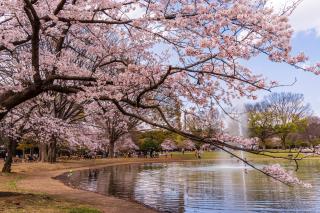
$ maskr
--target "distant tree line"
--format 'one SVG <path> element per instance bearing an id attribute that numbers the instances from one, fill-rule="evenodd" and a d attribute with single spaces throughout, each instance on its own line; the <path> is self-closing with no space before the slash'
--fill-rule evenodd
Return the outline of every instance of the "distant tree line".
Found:
<path id="1" fill-rule="evenodd" d="M 249 136 L 260 138 L 260 146 L 264 149 L 279 146 L 283 149 L 297 147 L 305 147 L 307 146 L 312 147 L 320 143 L 320 118 L 313 115 L 310 105 L 305 103 L 303 94 L 287 93 L 283 92 L 281 93 L 273 93 L 265 97 L 262 101 L 246 105 L 246 110 L 248 118 L 248 128 Z"/>

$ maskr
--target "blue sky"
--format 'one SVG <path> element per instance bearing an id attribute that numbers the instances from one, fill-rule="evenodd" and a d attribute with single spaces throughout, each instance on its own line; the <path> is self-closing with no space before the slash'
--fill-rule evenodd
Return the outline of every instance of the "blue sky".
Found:
<path id="1" fill-rule="evenodd" d="M 258 73 L 262 73 L 269 79 L 276 80 L 283 84 L 290 84 L 297 80 L 297 82 L 292 86 L 282 87 L 272 90 L 275 92 L 287 91 L 304 94 L 306 102 L 310 103 L 314 113 L 320 116 L 320 77 L 310 73 L 295 69 L 289 65 L 269 62 L 264 56 L 260 56 L 248 62 L 248 66 Z M 304 0 L 290 17 L 290 21 L 295 31 L 292 41 L 293 50 L 295 53 L 303 52 L 310 58 L 310 64 L 316 62 L 320 62 L 320 17 L 319 13 L 320 9 L 320 0 Z M 280 8 L 282 3 L 286 0 L 271 0 L 276 2 L 275 7 Z M 259 92 L 259 98 L 262 98 L 263 96 L 268 94 L 268 92 Z"/>
<path id="2" fill-rule="evenodd" d="M 260 56 L 248 62 L 248 66 L 258 73 L 263 73 L 268 79 L 272 79 L 277 80 L 281 84 L 286 85 L 295 84 L 291 86 L 285 86 L 273 89 L 272 92 L 279 92 L 284 91 L 304 94 L 306 102 L 310 103 L 314 112 L 318 115 L 320 115 L 320 76 L 315 75 L 311 73 L 296 69 L 289 65 L 281 63 L 273 63 L 269 61 L 263 56 Z M 301 32 L 296 35 L 293 39 L 293 51 L 298 52 L 304 51 L 309 57 L 311 62 L 320 61 L 320 37 L 317 36 L 315 32 Z M 261 99 L 263 96 L 268 94 L 268 92 L 260 91 L 259 96 Z"/>
<path id="3" fill-rule="evenodd" d="M 281 92 L 283 91 L 288 92 L 301 93 L 304 95 L 306 103 L 310 104 L 314 112 L 314 114 L 320 116 L 320 75 L 317 76 L 309 72 L 299 70 L 287 64 L 270 62 L 266 57 L 261 55 L 244 63 L 255 73 L 258 74 L 262 74 L 270 80 L 275 80 L 284 85 L 289 85 L 296 81 L 295 85 L 281 87 L 273 89 L 272 92 Z M 320 0 L 303 0 L 294 11 L 289 18 L 291 24 L 295 32 L 292 41 L 293 53 L 303 52 L 308 56 L 310 60 L 308 64 L 312 64 L 320 61 Z M 296 0 L 269 0 L 271 6 L 280 11 L 284 5 Z M 234 106 L 241 109 L 243 104 L 249 100 L 234 100 Z M 265 91 L 261 91 L 257 93 L 260 100 L 265 96 L 270 93 Z M 163 51 L 164 48 L 161 44 L 155 49 L 159 52 Z M 169 63 L 177 63 L 177 58 L 172 57 Z"/>

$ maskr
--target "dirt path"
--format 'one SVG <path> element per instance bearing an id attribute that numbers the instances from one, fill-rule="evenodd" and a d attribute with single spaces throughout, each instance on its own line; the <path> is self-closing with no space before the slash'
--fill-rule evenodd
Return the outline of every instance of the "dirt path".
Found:
<path id="1" fill-rule="evenodd" d="M 71 168 L 74 171 L 83 169 L 105 167 L 107 166 L 118 165 L 133 163 L 154 162 L 162 162 L 175 161 L 170 159 L 158 159 L 154 160 L 144 159 L 117 159 L 113 160 L 90 161 L 82 162 L 58 163 L 53 166 L 49 164 L 34 163 L 30 164 L 18 165 L 13 169 L 24 176 L 17 184 L 17 187 L 27 192 L 39 193 L 43 193 L 49 196 L 53 196 L 59 199 L 67 200 L 76 203 L 89 205 L 108 213 L 121 213 L 125 212 L 132 213 L 151 213 L 156 211 L 139 204 L 132 202 L 120 199 L 114 197 L 106 196 L 95 193 L 72 188 L 68 187 L 58 180 L 54 179 L 54 177 L 58 176 L 65 172 L 69 172 Z"/>
<path id="2" fill-rule="evenodd" d="M 25 178 L 18 183 L 18 187 L 30 191 L 36 192 L 45 193 L 50 196 L 55 196 L 58 198 L 66 199 L 70 201 L 78 203 L 87 204 L 91 206 L 99 209 L 104 212 L 113 213 L 121 213 L 126 212 L 139 213 L 143 212 L 150 213 L 154 211 L 143 206 L 135 203 L 119 199 L 113 197 L 109 197 L 90 192 L 85 191 L 71 188 L 65 185 L 59 181 L 51 178 L 60 174 L 61 174 L 60 170 L 59 172 L 48 172 L 44 173 L 42 172 L 35 175 L 29 176 Z"/>

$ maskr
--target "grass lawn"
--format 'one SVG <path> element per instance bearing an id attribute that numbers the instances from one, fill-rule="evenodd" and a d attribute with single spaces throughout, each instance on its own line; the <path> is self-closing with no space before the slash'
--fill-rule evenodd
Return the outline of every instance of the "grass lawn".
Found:
<path id="1" fill-rule="evenodd" d="M 25 213 L 34 212 L 57 213 L 100 213 L 100 211 L 96 209 L 86 206 L 75 203 L 68 202 L 59 200 L 46 195 L 33 194 L 29 193 L 11 193 L 8 192 L 4 193 L 0 193 L 0 212 L 7 213 Z M 1 199 L 2 196 L 6 196 L 6 199 Z M 73 206 L 77 206 L 76 208 Z"/>
<path id="2" fill-rule="evenodd" d="M 297 151 L 283 150 L 265 150 L 267 151 L 261 153 L 266 154 L 264 155 L 259 155 L 248 153 L 244 153 L 245 158 L 249 160 L 269 159 L 273 159 L 265 155 L 270 155 L 276 157 L 285 157 L 283 158 L 297 157 L 299 158 L 304 157 L 304 154 L 299 153 L 298 155 Z M 222 160 L 231 159 L 231 155 L 227 153 L 225 153 L 221 151 L 211 151 L 209 152 L 204 152 L 202 155 L 201 159 L 211 159 Z M 172 157 L 173 159 L 184 160 L 194 160 L 196 159 L 195 154 L 195 152 L 185 152 L 183 155 L 182 152 L 172 152 Z M 241 156 L 241 152 L 239 151 L 232 152 L 239 156 Z M 319 158 L 319 156 L 311 156 L 307 158 Z M 167 156 L 170 157 L 170 154 Z"/>
<path id="3" fill-rule="evenodd" d="M 195 152 L 185 152 L 183 155 L 182 152 L 172 152 L 172 157 L 173 159 L 186 160 L 196 160 Z M 224 153 L 216 152 L 204 152 L 201 157 L 201 159 L 218 159 L 222 157 L 224 158 L 228 156 L 226 155 L 224 156 L 220 155 Z M 167 156 L 170 157 L 170 154 Z"/>
<path id="4" fill-rule="evenodd" d="M 83 205 L 76 203 L 64 201 L 44 194 L 40 194 L 29 192 L 22 190 L 17 187 L 18 182 L 24 178 L 24 176 L 16 173 L 10 174 L 0 174 L 0 212 L 7 213 L 25 213 L 34 212 L 57 213 L 100 213 L 100 211 L 85 205 Z"/>

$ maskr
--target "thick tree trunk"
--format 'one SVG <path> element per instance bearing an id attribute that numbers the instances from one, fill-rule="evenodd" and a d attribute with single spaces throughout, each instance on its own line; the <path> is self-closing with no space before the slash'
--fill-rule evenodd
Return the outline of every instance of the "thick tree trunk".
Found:
<path id="1" fill-rule="evenodd" d="M 50 143 L 48 147 L 48 162 L 51 163 L 55 163 L 56 161 L 56 150 L 57 152 L 56 148 L 57 142 L 55 137 L 53 137 L 53 139 Z"/>
<path id="2" fill-rule="evenodd" d="M 11 172 L 11 167 L 13 160 L 13 158 L 15 154 L 16 145 L 16 141 L 15 141 L 11 139 L 8 141 L 7 148 L 7 154 L 8 154 L 6 158 L 5 163 L 2 169 L 2 172 L 9 173 Z"/>
<path id="3" fill-rule="evenodd" d="M 25 148 L 23 148 L 22 152 L 23 150 L 23 153 L 22 158 L 24 162 L 25 158 Z"/>
<path id="4" fill-rule="evenodd" d="M 30 154 L 33 159 L 34 153 L 34 148 L 32 146 L 30 149 Z"/>
<path id="5" fill-rule="evenodd" d="M 103 158 L 107 158 L 108 154 L 107 147 L 105 144 L 103 147 Z"/>
<path id="6" fill-rule="evenodd" d="M 8 91 L 2 94 L 0 94 L 0 104 L 3 108 L 8 109 L 5 111 L 1 111 L 0 114 L 0 121 L 4 118 L 9 111 L 20 104 L 37 96 L 43 92 L 44 91 L 43 88 L 37 85 L 30 85 L 30 86 L 26 88 L 22 91 L 18 92 L 14 92 L 11 90 Z M 47 86 L 49 85 L 44 85 Z"/>
<path id="7" fill-rule="evenodd" d="M 39 153 L 40 157 L 39 155 L 39 160 L 42 162 L 48 162 L 48 145 L 43 143 L 40 143 L 39 149 Z"/>
<path id="8" fill-rule="evenodd" d="M 114 150 L 115 142 L 114 141 L 110 141 L 109 148 L 109 155 L 107 155 L 111 158 L 115 157 L 114 154 Z"/>

